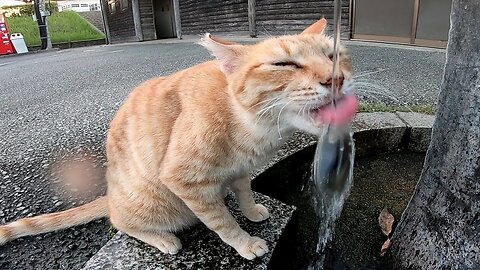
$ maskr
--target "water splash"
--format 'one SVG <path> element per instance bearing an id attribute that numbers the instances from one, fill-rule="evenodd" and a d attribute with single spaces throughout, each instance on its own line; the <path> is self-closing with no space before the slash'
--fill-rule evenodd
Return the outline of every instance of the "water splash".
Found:
<path id="1" fill-rule="evenodd" d="M 316 251 L 318 256 L 316 261 L 312 263 L 309 269 L 323 269 L 325 257 L 325 246 L 332 240 L 336 221 L 340 215 L 345 201 L 349 195 L 353 180 L 354 147 L 353 134 L 349 125 L 341 127 L 333 126 L 329 126 L 319 140 L 315 155 L 312 178 L 314 189 L 313 203 L 317 215 L 320 221 L 318 232 L 319 237 Z"/>
<path id="2" fill-rule="evenodd" d="M 314 160 L 313 182 L 314 190 L 313 202 L 317 216 L 319 217 L 320 223 L 318 230 L 319 237 L 316 250 L 318 256 L 316 260 L 310 265 L 308 269 L 323 269 L 325 261 L 325 246 L 332 240 L 335 227 L 335 222 L 340 215 L 345 201 L 349 194 L 353 181 L 354 146 L 353 135 L 350 124 L 340 126 L 334 125 L 328 125 L 320 137 L 318 142 Z M 338 46 L 340 39 L 341 0 L 334 0 L 334 47 L 333 70 L 332 79 L 337 77 L 339 66 L 339 53 Z M 340 85 L 336 84 L 336 79 L 333 80 L 332 89 L 334 94 L 339 93 Z M 334 96 L 334 101 L 342 97 Z M 336 102 L 332 102 L 332 106 L 336 106 Z"/>

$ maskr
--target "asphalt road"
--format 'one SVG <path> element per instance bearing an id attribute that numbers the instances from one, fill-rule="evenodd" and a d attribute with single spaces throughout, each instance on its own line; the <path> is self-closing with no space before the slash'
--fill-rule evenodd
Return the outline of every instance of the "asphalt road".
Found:
<path id="1" fill-rule="evenodd" d="M 82 151 L 88 151 L 99 160 L 99 164 L 104 161 L 104 140 L 108 124 L 116 110 L 134 86 L 151 77 L 168 74 L 210 58 L 209 54 L 198 45 L 190 43 L 168 44 L 155 42 L 108 46 L 103 46 L 47 52 L 13 57 L 0 58 L 0 224 L 23 217 L 64 209 L 83 202 L 79 199 L 69 198 L 54 185 L 51 165 L 61 160 L 63 156 Z M 359 80 L 373 84 L 368 100 L 396 105 L 435 105 L 438 94 L 444 62 L 445 52 L 438 50 L 411 49 L 395 46 L 375 46 L 352 43 L 350 48 Z M 59 232 L 17 240 L 0 247 L 0 269 L 77 269 L 109 239 L 111 232 L 106 220 L 100 221 Z M 104 187 L 100 186 L 96 191 L 101 194 Z"/>

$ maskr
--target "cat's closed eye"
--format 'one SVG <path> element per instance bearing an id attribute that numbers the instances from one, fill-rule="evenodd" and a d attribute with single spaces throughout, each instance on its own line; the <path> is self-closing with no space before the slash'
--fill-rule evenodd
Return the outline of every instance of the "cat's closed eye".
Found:
<path id="1" fill-rule="evenodd" d="M 292 61 L 285 61 L 281 62 L 276 62 L 272 64 L 275 66 L 291 66 L 296 68 L 300 68 L 302 67 L 298 64 Z"/>

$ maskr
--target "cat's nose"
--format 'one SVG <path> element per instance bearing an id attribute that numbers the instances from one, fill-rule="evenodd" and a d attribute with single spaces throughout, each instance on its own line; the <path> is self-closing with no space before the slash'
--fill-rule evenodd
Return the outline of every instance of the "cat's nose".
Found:
<path id="1" fill-rule="evenodd" d="M 323 86 L 331 89 L 333 83 L 335 84 L 336 88 L 340 89 L 343 86 L 344 78 L 343 76 L 339 76 L 334 79 L 331 77 L 322 82 L 320 82 L 321 86 L 322 84 Z"/>

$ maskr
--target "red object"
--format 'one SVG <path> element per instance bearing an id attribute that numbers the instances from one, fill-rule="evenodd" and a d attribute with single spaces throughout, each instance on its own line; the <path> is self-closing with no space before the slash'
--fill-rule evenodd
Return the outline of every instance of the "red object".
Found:
<path id="1" fill-rule="evenodd" d="M 0 14 L 0 55 L 5 55 L 15 53 L 15 52 L 14 48 L 10 39 L 10 35 L 5 17 L 3 14 Z"/>

